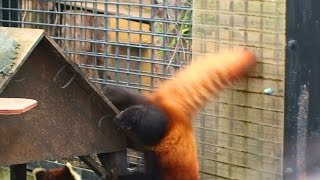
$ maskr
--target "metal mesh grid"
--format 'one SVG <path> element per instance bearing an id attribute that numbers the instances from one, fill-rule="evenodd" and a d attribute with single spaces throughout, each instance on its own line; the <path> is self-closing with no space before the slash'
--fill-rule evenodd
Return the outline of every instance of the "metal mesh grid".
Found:
<path id="1" fill-rule="evenodd" d="M 193 44 L 192 51 L 194 56 L 207 52 L 217 52 L 223 49 L 247 46 L 255 51 L 259 58 L 258 66 L 245 82 L 240 83 L 224 91 L 224 93 L 207 105 L 198 116 L 194 123 L 196 130 L 202 179 L 282 179 L 283 127 L 284 97 L 285 30 L 285 0 L 276 1 L 270 0 L 204 0 L 193 2 Z"/>
<path id="2" fill-rule="evenodd" d="M 164 1 L 140 0 L 115 0 L 111 1 L 99 0 L 50 0 L 46 1 L 34 0 L 9 0 L 7 6 L 1 6 L 4 16 L 0 21 L 3 26 L 15 26 L 29 28 L 44 28 L 48 33 L 79 66 L 82 67 L 88 76 L 98 87 L 105 84 L 115 84 L 131 88 L 142 90 L 148 90 L 152 89 L 157 81 L 166 78 L 183 64 L 189 61 L 190 57 L 190 33 L 189 26 L 191 26 L 191 5 L 189 1 L 173 0 Z"/>

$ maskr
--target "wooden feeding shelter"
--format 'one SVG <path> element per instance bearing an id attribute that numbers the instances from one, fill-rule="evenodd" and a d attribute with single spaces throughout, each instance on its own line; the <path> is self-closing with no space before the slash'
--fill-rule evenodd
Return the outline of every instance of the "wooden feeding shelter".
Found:
<path id="1" fill-rule="evenodd" d="M 100 176 L 105 175 L 106 171 L 92 161 L 88 155 L 97 154 L 101 162 L 105 169 L 110 168 L 110 164 L 116 165 L 119 170 L 119 163 L 124 163 L 124 170 L 126 163 L 126 159 L 122 161 L 118 158 L 126 158 L 126 141 L 124 135 L 117 131 L 114 125 L 106 116 L 111 117 L 116 114 L 108 104 L 106 97 L 93 86 L 80 70 L 76 64 L 65 56 L 51 38 L 50 39 L 44 30 L 32 29 L 8 28 L 0 27 L 0 33 L 2 38 L 0 40 L 2 52 L 0 62 L 1 71 L 0 82 L 0 90 L 1 98 L 15 97 L 16 98 L 27 98 L 36 100 L 38 104 L 36 108 L 22 114 L 10 115 L 0 115 L 0 165 L 4 166 L 21 164 L 17 166 L 11 166 L 19 174 L 11 173 L 16 175 L 15 179 L 21 179 L 24 175 L 19 173 L 26 167 L 25 163 L 33 161 L 79 156 L 83 161 L 88 163 Z M 7 53 L 3 53 L 5 49 Z M 119 161 L 111 161 L 116 159 Z"/>

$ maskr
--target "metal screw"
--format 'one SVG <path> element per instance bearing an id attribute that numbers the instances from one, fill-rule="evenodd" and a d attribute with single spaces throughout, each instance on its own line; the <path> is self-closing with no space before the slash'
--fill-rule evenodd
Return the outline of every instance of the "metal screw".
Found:
<path id="1" fill-rule="evenodd" d="M 297 40 L 289 40 L 287 45 L 289 45 L 287 46 L 291 49 L 295 49 L 297 46 Z"/>
<path id="2" fill-rule="evenodd" d="M 289 167 L 290 168 L 286 168 L 285 170 L 285 174 L 289 174 L 293 173 L 293 169 Z"/>
<path id="3" fill-rule="evenodd" d="M 263 91 L 264 94 L 270 95 L 274 92 L 272 88 L 265 88 Z"/>

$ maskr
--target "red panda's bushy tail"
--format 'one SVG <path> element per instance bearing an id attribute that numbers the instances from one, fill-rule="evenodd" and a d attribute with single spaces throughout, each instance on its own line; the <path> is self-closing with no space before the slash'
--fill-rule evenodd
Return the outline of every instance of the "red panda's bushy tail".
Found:
<path id="1" fill-rule="evenodd" d="M 210 97 L 215 96 L 224 88 L 245 75 L 256 63 L 256 56 L 251 52 L 247 50 L 238 50 L 234 51 L 227 51 L 216 54 L 207 54 L 202 58 L 197 60 L 188 67 L 182 70 L 172 79 L 165 82 L 159 86 L 158 91 L 154 92 L 150 97 L 158 102 L 160 101 L 162 105 L 164 104 L 170 108 L 185 112 L 186 114 L 194 113 L 200 109 L 208 101 Z"/>

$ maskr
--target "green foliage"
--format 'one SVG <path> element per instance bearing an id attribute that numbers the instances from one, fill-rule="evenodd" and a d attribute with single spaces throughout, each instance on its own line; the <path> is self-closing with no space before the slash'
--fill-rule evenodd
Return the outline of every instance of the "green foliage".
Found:
<path id="1" fill-rule="evenodd" d="M 190 9 L 181 12 L 176 23 L 168 25 L 167 31 L 168 30 L 167 34 L 173 34 L 177 36 L 178 37 L 171 38 L 167 38 L 168 40 L 168 47 L 171 48 L 178 49 L 177 46 L 184 47 L 186 47 L 189 43 L 184 39 L 191 37 L 192 29 L 192 23 L 191 25 L 192 19 L 192 10 Z M 164 33 L 163 23 L 157 23 L 156 22 L 155 27 L 157 33 L 162 34 Z M 165 37 L 164 37 L 160 35 L 158 38 L 158 44 L 163 44 L 164 40 Z M 161 50 L 157 52 L 160 56 L 164 56 L 164 51 Z"/>

